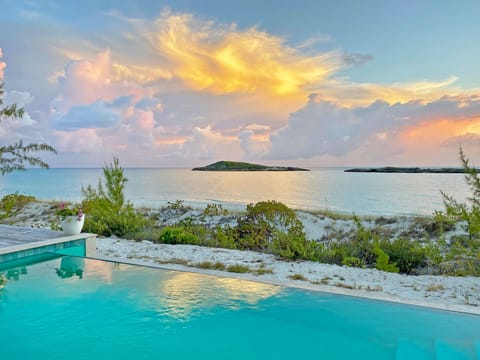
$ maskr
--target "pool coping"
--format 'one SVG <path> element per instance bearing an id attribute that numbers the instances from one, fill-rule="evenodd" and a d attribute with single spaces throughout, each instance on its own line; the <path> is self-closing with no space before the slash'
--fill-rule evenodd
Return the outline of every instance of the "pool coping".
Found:
<path id="1" fill-rule="evenodd" d="M 0 235 L 0 263 L 2 258 L 17 253 L 28 253 L 27 256 L 36 252 L 41 251 L 41 248 L 54 247 L 58 250 L 67 247 L 71 247 L 68 243 L 72 243 L 80 241 L 84 241 L 85 251 L 85 256 L 94 256 L 96 253 L 96 241 L 97 235 L 90 233 L 83 233 L 72 235 L 66 235 L 61 232 L 47 229 L 42 229 L 14 226 L 1 224 L 0 229 L 5 230 Z M 50 252 L 48 249 L 44 252 Z"/>
<path id="2" fill-rule="evenodd" d="M 403 298 L 399 296 L 383 293 L 365 291 L 358 289 L 354 289 L 340 288 L 335 286 L 294 281 L 289 281 L 274 279 L 261 279 L 250 273 L 241 274 L 208 269 L 203 269 L 176 264 L 154 264 L 150 262 L 136 259 L 129 259 L 106 256 L 101 256 L 97 255 L 86 258 L 97 260 L 101 260 L 160 269 L 201 274 L 206 275 L 243 280 L 272 285 L 328 293 L 338 295 L 349 296 L 380 301 L 384 301 L 406 305 L 414 306 L 461 313 L 480 316 L 480 307 L 471 305 L 451 304 L 440 302 L 435 302 Z"/>
<path id="3" fill-rule="evenodd" d="M 56 238 L 54 238 L 32 242 L 30 242 L 23 244 L 0 248 L 0 255 L 3 255 L 21 251 L 29 250 L 50 245 L 54 245 L 62 243 L 69 242 L 77 240 L 81 240 L 96 239 L 96 234 L 86 233 L 82 233 L 78 235 L 63 236 Z"/>

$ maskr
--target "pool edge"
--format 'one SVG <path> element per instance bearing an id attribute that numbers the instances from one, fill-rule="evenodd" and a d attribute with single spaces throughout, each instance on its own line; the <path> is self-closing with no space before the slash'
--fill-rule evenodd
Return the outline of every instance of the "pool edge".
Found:
<path id="1" fill-rule="evenodd" d="M 464 305 L 424 301 L 403 298 L 399 296 L 382 293 L 374 293 L 356 289 L 351 289 L 341 288 L 334 286 L 318 284 L 302 283 L 293 280 L 288 281 L 273 279 L 260 279 L 254 275 L 249 273 L 241 274 L 221 271 L 217 270 L 203 269 L 176 264 L 154 264 L 150 262 L 134 259 L 130 259 L 97 255 L 86 257 L 91 259 L 107 261 L 167 270 L 194 273 L 227 278 L 231 278 L 278 286 L 302 289 L 312 291 L 322 292 L 339 295 L 349 296 L 380 301 L 384 301 L 407 305 L 461 313 L 480 316 L 480 307 Z"/>

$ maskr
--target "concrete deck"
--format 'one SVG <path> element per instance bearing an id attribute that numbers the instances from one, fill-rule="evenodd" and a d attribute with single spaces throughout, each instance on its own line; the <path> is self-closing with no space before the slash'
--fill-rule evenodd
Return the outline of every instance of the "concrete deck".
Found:
<path id="1" fill-rule="evenodd" d="M 94 256 L 96 252 L 96 234 L 84 233 L 77 235 L 64 236 L 63 232 L 45 229 L 38 229 L 14 226 L 6 225 L 0 225 L 0 255 L 39 248 L 51 245 L 59 245 L 65 243 L 73 242 L 79 240 L 85 240 L 86 252 L 86 256 Z M 0 263 L 2 258 L 0 257 Z"/>

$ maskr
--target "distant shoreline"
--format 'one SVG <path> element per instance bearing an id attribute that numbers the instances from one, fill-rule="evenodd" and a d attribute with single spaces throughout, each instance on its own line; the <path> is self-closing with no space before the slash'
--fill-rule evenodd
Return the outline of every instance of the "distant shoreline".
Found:
<path id="1" fill-rule="evenodd" d="M 344 172 L 350 172 L 373 173 L 423 173 L 446 174 L 464 174 L 465 172 L 463 168 L 433 168 L 411 167 L 375 167 L 373 168 L 353 168 L 344 170 Z"/>

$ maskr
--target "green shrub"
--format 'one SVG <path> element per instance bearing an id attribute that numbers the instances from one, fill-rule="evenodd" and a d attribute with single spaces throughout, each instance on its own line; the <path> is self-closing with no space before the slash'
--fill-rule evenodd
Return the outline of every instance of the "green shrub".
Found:
<path id="1" fill-rule="evenodd" d="M 308 281 L 308 280 L 304 275 L 297 273 L 296 274 L 290 275 L 289 278 L 293 280 L 302 281 Z"/>
<path id="2" fill-rule="evenodd" d="M 272 250 L 272 244 L 275 242 L 281 242 L 280 247 L 285 248 L 285 236 L 296 241 L 303 241 L 306 237 L 303 231 L 303 225 L 296 215 L 294 211 L 282 203 L 274 201 L 265 201 L 247 205 L 245 216 L 239 219 L 236 229 L 236 237 L 239 248 L 261 251 Z M 279 243 L 274 247 L 278 248 Z"/>
<path id="3" fill-rule="evenodd" d="M 235 265 L 231 265 L 226 268 L 226 271 L 236 273 L 245 273 L 250 272 L 251 269 L 247 266 L 238 264 L 233 264 Z"/>
<path id="4" fill-rule="evenodd" d="M 228 215 L 228 211 L 226 209 L 225 210 L 221 204 L 208 204 L 204 210 L 203 211 L 203 215 L 206 216 L 217 216 Z"/>
<path id="5" fill-rule="evenodd" d="M 351 258 L 359 259 L 354 261 L 363 266 L 374 266 L 376 261 L 376 256 L 373 250 L 373 245 L 375 241 L 378 241 L 378 235 L 372 231 L 365 228 L 358 217 L 354 216 L 355 225 L 356 227 L 355 231 L 351 233 L 349 237 L 340 241 L 333 241 L 324 248 L 319 257 L 321 262 L 333 263 L 339 265 L 344 265 L 344 258 L 347 264 L 352 264 Z"/>
<path id="6" fill-rule="evenodd" d="M 225 270 L 225 266 L 223 263 L 219 262 L 217 262 L 213 263 L 209 261 L 205 261 L 195 265 L 196 267 L 204 269 L 223 270 Z"/>
<path id="7" fill-rule="evenodd" d="M 210 241 L 209 246 L 216 247 L 231 249 L 238 249 L 238 244 L 235 237 L 235 230 L 230 227 L 225 227 L 223 228 L 219 226 L 212 232 L 212 236 Z"/>
<path id="8" fill-rule="evenodd" d="M 132 236 L 141 231 L 148 225 L 148 220 L 135 212 L 132 204 L 125 200 L 124 193 L 124 188 L 125 184 L 128 180 L 124 175 L 123 168 L 120 167 L 118 158 L 114 158 L 113 163 L 109 166 L 105 166 L 103 170 L 104 178 L 104 183 L 100 178 L 97 189 L 89 185 L 86 188 L 82 187 L 82 191 L 84 198 L 82 202 L 82 207 L 87 216 L 85 218 L 84 231 L 95 233 L 106 236 L 114 235 L 121 236 L 129 235 Z"/>
<path id="9" fill-rule="evenodd" d="M 350 267 L 354 267 L 361 268 L 365 267 L 365 263 L 363 260 L 356 257 L 344 257 L 342 261 L 342 265 Z"/>
<path id="10" fill-rule="evenodd" d="M 377 241 L 376 243 L 375 241 L 373 251 L 376 256 L 376 269 L 388 272 L 398 273 L 399 269 L 394 263 L 390 263 L 389 260 L 389 256 L 383 251 Z"/>
<path id="11" fill-rule="evenodd" d="M 310 241 L 304 237 L 286 233 L 278 232 L 272 241 L 271 248 L 273 253 L 287 259 L 292 259 L 294 260 L 301 259 L 313 261 L 318 261 L 320 257 L 320 254 L 323 248 L 322 245 L 314 241 Z"/>
<path id="12" fill-rule="evenodd" d="M 480 236 L 480 178 L 476 168 L 470 165 L 470 163 L 461 146 L 459 150 L 459 155 L 465 174 L 465 179 L 472 192 L 471 196 L 463 203 L 457 201 L 452 197 L 441 191 L 445 208 L 444 212 L 436 212 L 435 217 L 437 220 L 445 222 L 456 222 L 461 221 L 465 222 L 467 231 L 470 239 L 476 238 L 477 240 Z"/>
<path id="13" fill-rule="evenodd" d="M 186 231 L 185 229 L 177 227 L 166 227 L 162 229 L 162 230 L 158 239 L 159 243 L 172 244 L 189 244 L 198 245 L 199 243 L 198 237 L 193 234 Z"/>
<path id="14" fill-rule="evenodd" d="M 20 210 L 24 207 L 29 203 L 36 201 L 36 197 L 24 195 L 15 193 L 4 195 L 0 201 L 0 212 L 3 212 L 4 214 L 0 216 L 1 217 L 8 217 L 12 215 L 16 212 Z"/>
<path id="15" fill-rule="evenodd" d="M 428 261 L 427 249 L 422 246 L 417 240 L 410 240 L 403 238 L 399 238 L 392 241 L 382 241 L 382 248 L 389 257 L 390 262 L 395 263 L 401 273 L 409 274 L 414 273 L 418 269 L 426 266 Z"/>

